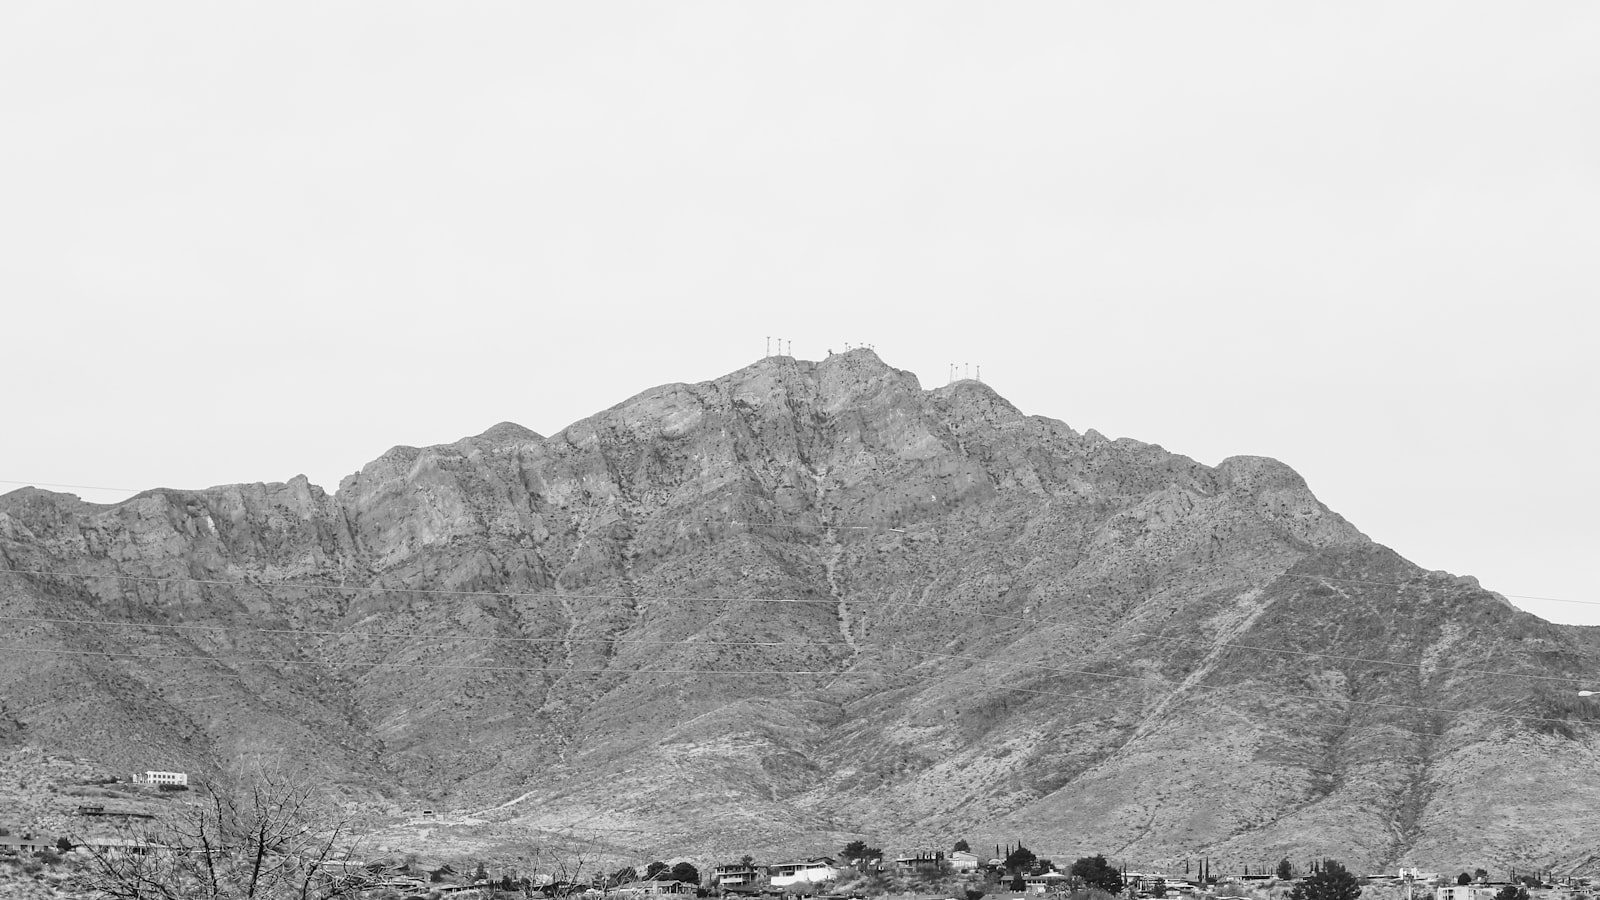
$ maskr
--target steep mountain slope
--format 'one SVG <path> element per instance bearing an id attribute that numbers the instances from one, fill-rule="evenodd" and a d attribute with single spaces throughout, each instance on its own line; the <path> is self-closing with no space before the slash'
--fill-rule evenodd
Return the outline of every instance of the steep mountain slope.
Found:
<path id="1" fill-rule="evenodd" d="M 1159 448 L 1021 414 L 984 385 L 966 381 L 928 392 L 866 350 L 814 362 L 772 357 L 710 383 L 657 387 L 547 438 L 508 423 L 448 446 L 392 449 L 328 494 L 299 477 L 284 483 L 151 491 L 111 507 L 28 488 L 0 497 L 0 559 L 0 610 L 13 628 L 0 653 L 0 744 L 69 752 L 124 771 L 157 766 L 225 773 L 245 759 L 304 768 L 381 816 L 433 804 L 510 835 L 584 834 L 635 851 L 827 849 L 856 833 L 899 847 L 964 835 L 976 843 L 1023 837 L 1058 856 L 1097 850 L 1152 864 L 1209 854 L 1223 864 L 1332 853 L 1362 867 L 1413 861 L 1429 866 L 1587 864 L 1586 833 L 1600 822 L 1594 711 L 1573 695 L 1600 656 L 1592 639 L 1518 611 L 1469 580 L 1421 571 L 1326 509 L 1292 470 L 1270 459 L 1237 456 L 1211 468 Z"/>

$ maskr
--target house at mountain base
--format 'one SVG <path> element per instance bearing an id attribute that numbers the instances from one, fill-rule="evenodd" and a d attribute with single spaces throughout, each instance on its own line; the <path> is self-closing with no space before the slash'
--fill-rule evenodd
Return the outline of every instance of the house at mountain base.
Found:
<path id="1" fill-rule="evenodd" d="M 0 852 L 15 855 L 29 855 L 46 850 L 54 851 L 58 849 L 55 840 L 42 837 L 5 835 L 0 837 Z"/>
<path id="2" fill-rule="evenodd" d="M 967 851 L 957 850 L 948 853 L 947 860 L 953 872 L 965 874 L 977 871 L 981 866 L 981 861 L 977 855 Z"/>
<path id="3" fill-rule="evenodd" d="M 758 872 L 754 867 L 740 864 L 716 865 L 711 874 L 711 880 L 713 885 L 721 887 L 736 887 L 754 884 L 759 878 Z"/>
<path id="4" fill-rule="evenodd" d="M 784 863 L 768 867 L 771 885 L 781 887 L 793 884 L 814 883 L 836 880 L 842 872 L 831 857 L 817 857 L 800 862 Z"/>

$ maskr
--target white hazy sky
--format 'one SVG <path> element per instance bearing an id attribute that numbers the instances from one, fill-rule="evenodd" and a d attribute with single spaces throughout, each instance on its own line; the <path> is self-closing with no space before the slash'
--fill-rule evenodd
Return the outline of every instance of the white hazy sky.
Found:
<path id="1" fill-rule="evenodd" d="M 1475 575 L 1500 592 L 1600 603 L 1595 350 L 1600 261 L 1600 6 L 1587 3 L 524 3 L 9 3 L 0 4 L 0 340 L 5 384 L 0 479 L 137 488 L 285 479 L 300 472 L 329 487 L 393 444 L 443 443 L 510 419 L 547 434 L 657 383 L 710 379 L 759 358 L 766 335 L 783 335 L 805 359 L 861 342 L 935 387 L 953 362 L 971 364 L 1024 411 L 1155 443 L 1211 464 L 1238 453 L 1273 455 L 1298 469 L 1327 504 L 1422 566 Z M 1517 600 L 1557 621 L 1600 623 L 1600 605 Z"/>

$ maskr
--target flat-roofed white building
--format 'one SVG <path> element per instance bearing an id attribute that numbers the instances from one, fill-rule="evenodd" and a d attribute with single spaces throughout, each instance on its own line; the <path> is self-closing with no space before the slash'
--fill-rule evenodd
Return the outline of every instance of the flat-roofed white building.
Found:
<path id="1" fill-rule="evenodd" d="M 758 873 L 754 867 L 741 864 L 717 865 L 712 873 L 711 880 L 714 886 L 734 886 L 753 885 L 758 879 Z"/>
<path id="2" fill-rule="evenodd" d="M 1435 900 L 1492 900 L 1498 892 L 1498 886 L 1475 883 L 1467 885 L 1447 885 L 1436 888 L 1435 893 Z"/>
<path id="3" fill-rule="evenodd" d="M 136 773 L 133 777 L 133 782 L 161 785 L 173 785 L 188 786 L 188 774 L 181 772 L 147 771 L 143 773 Z"/>
<path id="4" fill-rule="evenodd" d="M 807 883 L 816 883 L 835 880 L 840 876 L 841 870 L 837 868 L 834 859 L 827 857 L 816 857 L 803 862 L 785 863 L 768 867 L 770 882 L 774 887 L 781 887 L 792 884 Z"/>

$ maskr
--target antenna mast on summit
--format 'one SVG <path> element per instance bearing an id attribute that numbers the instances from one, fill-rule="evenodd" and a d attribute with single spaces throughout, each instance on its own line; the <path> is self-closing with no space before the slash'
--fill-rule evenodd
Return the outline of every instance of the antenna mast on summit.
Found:
<path id="1" fill-rule="evenodd" d="M 770 335 L 766 337 L 766 350 L 765 355 L 770 358 L 771 354 L 771 337 Z"/>
<path id="2" fill-rule="evenodd" d="M 981 383 L 981 364 L 976 367 L 976 380 Z"/>
<path id="3" fill-rule="evenodd" d="M 787 342 L 788 346 L 788 351 L 786 355 L 788 355 L 792 357 L 793 353 L 792 348 L 792 340 Z"/>

